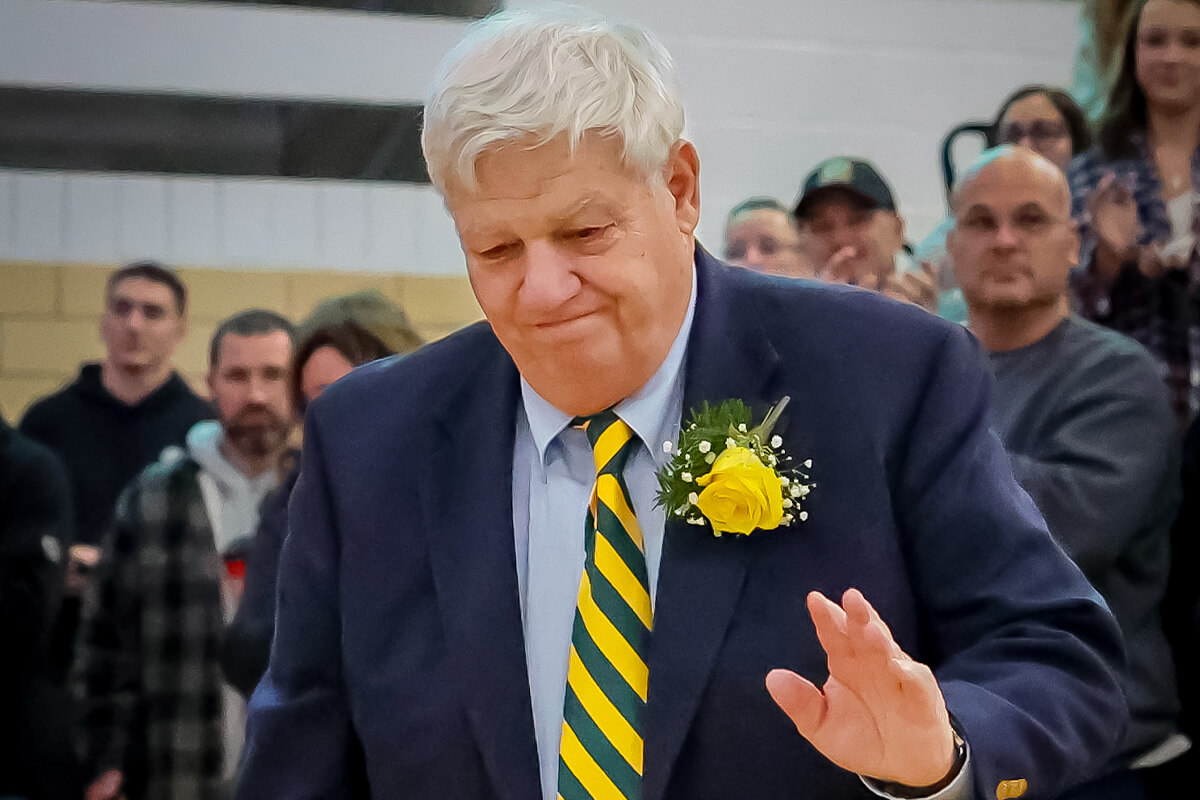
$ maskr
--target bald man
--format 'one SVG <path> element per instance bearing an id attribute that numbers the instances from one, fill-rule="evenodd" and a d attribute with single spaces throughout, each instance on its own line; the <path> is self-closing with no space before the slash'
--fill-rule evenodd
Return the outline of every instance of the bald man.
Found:
<path id="1" fill-rule="evenodd" d="M 987 152 L 963 175 L 952 196 L 953 227 L 946 246 L 967 302 L 970 328 L 983 345 L 995 377 L 995 425 L 1009 452 L 1017 479 L 1032 496 L 1047 520 L 1051 532 L 1108 602 L 1125 636 L 1129 665 L 1125 679 L 1132 723 L 1108 784 L 1129 786 L 1119 796 L 1140 797 L 1150 768 L 1171 760 L 1183 744 L 1177 731 L 1178 700 L 1170 655 L 1158 611 L 1169 568 L 1168 531 L 1176 507 L 1173 420 L 1165 390 L 1151 356 L 1133 340 L 1072 315 L 1068 306 L 1068 273 L 1078 260 L 1079 236 L 1071 219 L 1069 190 L 1062 172 L 1031 149 L 1004 146 Z M 1082 796 L 1102 796 L 1095 786 Z"/>

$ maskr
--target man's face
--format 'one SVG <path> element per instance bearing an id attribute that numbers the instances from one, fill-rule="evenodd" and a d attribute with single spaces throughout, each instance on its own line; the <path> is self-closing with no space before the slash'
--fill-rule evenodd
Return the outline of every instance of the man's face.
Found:
<path id="1" fill-rule="evenodd" d="M 285 331 L 274 331 L 270 333 L 245 336 L 227 334 L 221 339 L 218 361 L 209 371 L 208 382 L 228 444 L 245 457 L 256 459 L 282 451 L 294 419 L 288 379 L 292 345 Z"/>
<path id="2" fill-rule="evenodd" d="M 726 229 L 726 260 L 735 265 L 742 266 L 766 273 L 796 277 L 813 277 L 815 270 L 802 246 L 801 234 L 786 212 L 768 208 L 741 212 L 730 221 Z"/>
<path id="3" fill-rule="evenodd" d="M 634 393 L 657 371 L 679 330 L 690 298 L 693 254 L 693 232 L 699 215 L 698 164 L 693 146 L 681 141 L 673 149 L 660 181 L 652 181 L 622 163 L 620 142 L 588 133 L 571 156 L 565 141 L 558 139 L 534 149 L 510 145 L 486 152 L 477 162 L 478 187 L 473 191 L 455 182 L 445 188 L 446 204 L 456 223 L 475 294 L 492 327 L 523 376 L 540 395 L 568 414 L 596 413 Z"/>
<path id="4" fill-rule="evenodd" d="M 899 216 L 892 211 L 869 207 L 859 197 L 840 189 L 826 189 L 811 206 L 803 225 L 811 237 L 820 276 L 825 280 L 875 287 L 883 285 L 883 281 L 895 271 L 895 255 L 903 247 L 904 225 Z"/>
<path id="5" fill-rule="evenodd" d="M 954 202 L 955 226 L 947 237 L 947 251 L 971 311 L 1021 309 L 1054 305 L 1066 294 L 1069 269 L 1077 262 L 1079 239 L 1069 213 L 1069 194 L 1063 176 L 1052 164 L 1021 148 L 987 165 L 956 193 Z"/>
<path id="6" fill-rule="evenodd" d="M 186 320 L 177 308 L 173 293 L 167 285 L 141 277 L 128 277 L 115 284 L 106 298 L 106 307 L 100 322 L 100 334 L 107 350 L 108 363 L 119 369 L 153 370 L 166 365 L 186 332 Z"/>

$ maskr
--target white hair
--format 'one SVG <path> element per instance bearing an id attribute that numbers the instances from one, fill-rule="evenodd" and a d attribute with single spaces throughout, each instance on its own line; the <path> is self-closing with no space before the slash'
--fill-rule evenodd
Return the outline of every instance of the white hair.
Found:
<path id="1" fill-rule="evenodd" d="M 616 24 L 577 8 L 503 11 L 473 24 L 462 41 L 445 57 L 424 111 L 422 147 L 432 182 L 443 193 L 450 178 L 472 191 L 477 188 L 475 162 L 486 150 L 514 142 L 531 149 L 564 135 L 572 153 L 588 131 L 621 139 L 624 162 L 652 179 L 658 176 L 683 131 L 684 111 L 671 56 L 651 34 L 634 27 Z"/>

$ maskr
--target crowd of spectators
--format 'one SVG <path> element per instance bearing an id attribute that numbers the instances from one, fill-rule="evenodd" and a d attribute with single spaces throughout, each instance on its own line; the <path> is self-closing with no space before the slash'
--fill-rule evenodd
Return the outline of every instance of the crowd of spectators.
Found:
<path id="1" fill-rule="evenodd" d="M 895 192 L 877 167 L 859 154 L 833 154 L 798 179 L 794 203 L 756 195 L 728 211 L 722 249 L 728 263 L 785 278 L 851 284 L 913 304 L 968 328 L 978 340 L 995 382 L 994 430 L 1009 452 L 1014 473 L 1046 519 L 1051 533 L 1107 602 L 1122 630 L 1128 652 L 1125 687 L 1133 720 L 1118 757 L 1139 779 L 1130 796 L 1171 797 L 1176 777 L 1194 772 L 1200 723 L 1200 591 L 1191 573 L 1200 557 L 1200 245 L 1200 2 L 1189 0 L 1094 3 L 1089 47 L 1095 75 L 1087 98 L 1044 85 L 1021 86 L 1001 104 L 990 126 L 990 149 L 957 179 L 946 220 L 923 241 L 910 244 Z M 220 324 L 210 344 L 207 399 L 195 395 L 171 363 L 187 332 L 187 287 L 167 265 L 145 260 L 116 269 L 107 281 L 99 326 L 107 354 L 61 390 L 32 404 L 15 430 L 0 420 L 0 607 L 8 653 L 0 669 L 0 798 L 213 798 L 229 796 L 239 766 L 245 702 L 266 670 L 274 628 L 277 566 L 286 535 L 288 498 L 297 478 L 294 425 L 324 388 L 363 363 L 415 350 L 424 344 L 401 309 L 371 291 L 329 299 L 297 326 L 272 311 L 246 310 Z"/>

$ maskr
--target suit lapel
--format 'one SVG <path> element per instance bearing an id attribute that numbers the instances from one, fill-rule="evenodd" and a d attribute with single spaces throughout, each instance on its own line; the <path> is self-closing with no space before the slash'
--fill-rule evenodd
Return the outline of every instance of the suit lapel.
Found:
<path id="1" fill-rule="evenodd" d="M 512 466 L 519 385 L 515 366 L 494 339 L 474 364 L 462 367 L 471 382 L 448 400 L 436 433 L 437 440 L 421 490 L 438 603 L 443 618 L 454 676 L 458 678 L 483 761 L 499 797 L 509 800 L 527 800 L 541 795 L 515 561 L 512 504 Z"/>
<path id="2" fill-rule="evenodd" d="M 643 800 L 660 800 L 664 795 L 671 771 L 698 707 L 739 598 L 747 571 L 747 549 L 732 536 L 717 538 L 707 531 L 674 520 L 666 525 L 649 659 L 649 698 L 645 720 L 645 768 L 643 778 Z M 771 394 L 779 358 L 758 323 L 759 309 L 745 306 L 744 294 L 736 291 L 725 269 L 697 247 L 698 289 L 696 313 L 689 341 L 685 375 L 684 416 L 704 401 L 713 403 L 732 398 L 742 398 L 759 417 L 780 398 Z"/>

